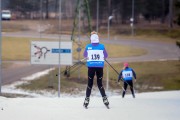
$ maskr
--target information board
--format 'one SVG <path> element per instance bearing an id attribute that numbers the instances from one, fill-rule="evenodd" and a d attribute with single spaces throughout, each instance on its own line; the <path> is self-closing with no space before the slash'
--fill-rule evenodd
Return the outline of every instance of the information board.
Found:
<path id="1" fill-rule="evenodd" d="M 50 41 L 31 41 L 31 64 L 38 64 L 55 65 L 72 65 L 73 62 L 72 57 L 72 42 L 68 41 L 69 42 Z"/>

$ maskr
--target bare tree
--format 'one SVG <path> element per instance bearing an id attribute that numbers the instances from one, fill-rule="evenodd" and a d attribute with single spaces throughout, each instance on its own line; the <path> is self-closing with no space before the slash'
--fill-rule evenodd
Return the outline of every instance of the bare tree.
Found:
<path id="1" fill-rule="evenodd" d="M 169 27 L 172 28 L 173 28 L 173 0 L 169 0 Z"/>
<path id="2" fill-rule="evenodd" d="M 45 0 L 45 18 L 48 19 L 49 19 L 49 0 Z"/>
<path id="3" fill-rule="evenodd" d="M 111 0 L 108 0 L 108 16 L 110 16 L 112 14 L 111 9 Z"/>

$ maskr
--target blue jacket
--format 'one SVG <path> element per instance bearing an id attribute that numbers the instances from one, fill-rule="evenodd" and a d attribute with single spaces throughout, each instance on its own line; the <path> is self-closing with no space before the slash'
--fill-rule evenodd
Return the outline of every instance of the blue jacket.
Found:
<path id="1" fill-rule="evenodd" d="M 120 72 L 118 79 L 118 82 L 121 78 L 126 81 L 131 80 L 133 80 L 133 76 L 136 80 L 136 74 L 132 68 L 126 67 L 125 69 Z"/>
<path id="2" fill-rule="evenodd" d="M 90 67 L 104 67 L 104 59 L 107 58 L 108 55 L 103 44 L 102 44 L 96 43 L 98 44 L 88 44 L 85 49 L 84 53 L 84 57 L 85 57 L 89 58 L 87 60 L 87 66 Z"/>

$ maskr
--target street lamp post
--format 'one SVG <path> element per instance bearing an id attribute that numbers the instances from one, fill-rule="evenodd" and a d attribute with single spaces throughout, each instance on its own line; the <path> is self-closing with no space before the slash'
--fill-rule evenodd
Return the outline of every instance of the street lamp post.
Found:
<path id="1" fill-rule="evenodd" d="M 130 25 L 132 30 L 131 33 L 133 37 L 134 35 L 134 0 L 132 0 L 132 17 L 130 19 L 131 24 L 130 22 Z"/>
<path id="2" fill-rule="evenodd" d="M 114 16 L 109 16 L 108 19 L 108 41 L 110 38 L 109 32 L 110 24 L 111 19 L 112 20 Z"/>
<path id="3" fill-rule="evenodd" d="M 98 27 L 99 23 L 99 0 L 97 0 L 97 16 L 96 20 L 97 18 L 96 27 L 96 31 L 98 34 L 98 29 L 99 25 Z"/>
<path id="4" fill-rule="evenodd" d="M 109 65 L 107 63 L 107 77 L 106 88 L 107 92 L 109 88 Z M 110 27 L 110 22 L 113 18 L 113 16 L 109 16 L 108 19 L 108 42 L 110 39 L 110 35 L 109 31 Z"/>

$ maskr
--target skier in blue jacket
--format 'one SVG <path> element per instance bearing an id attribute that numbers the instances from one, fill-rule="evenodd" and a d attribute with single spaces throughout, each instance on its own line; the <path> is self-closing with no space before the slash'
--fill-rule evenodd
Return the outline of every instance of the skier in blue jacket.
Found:
<path id="1" fill-rule="evenodd" d="M 126 61 L 124 64 L 123 70 L 121 70 L 121 71 L 118 78 L 118 82 L 121 80 L 125 81 L 124 82 L 124 87 L 122 95 L 122 98 L 124 98 L 128 84 L 130 87 L 130 88 L 133 98 L 135 98 L 135 95 L 133 87 L 133 77 L 135 82 L 136 82 L 136 74 L 132 68 L 131 69 Z"/>
<path id="2" fill-rule="evenodd" d="M 83 106 L 86 107 L 88 106 L 90 98 L 91 92 L 93 85 L 93 81 L 95 74 L 97 78 L 97 84 L 105 105 L 108 106 L 109 104 L 102 82 L 103 77 L 103 73 L 104 61 L 108 56 L 107 52 L 104 45 L 99 43 L 99 38 L 98 34 L 94 31 L 92 32 L 90 37 L 91 43 L 86 45 L 86 47 L 84 51 L 84 57 L 87 58 L 88 76 L 88 82 L 86 90 L 86 98 L 85 98 Z"/>

